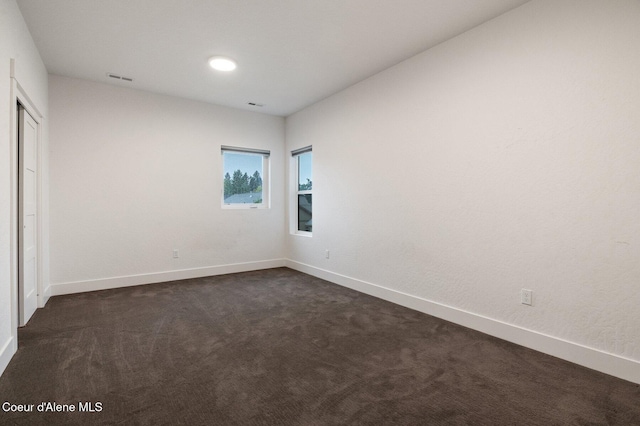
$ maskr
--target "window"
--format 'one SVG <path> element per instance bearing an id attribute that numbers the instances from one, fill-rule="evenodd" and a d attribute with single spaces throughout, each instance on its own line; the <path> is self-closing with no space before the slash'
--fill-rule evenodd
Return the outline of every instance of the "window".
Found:
<path id="1" fill-rule="evenodd" d="M 270 151 L 234 147 L 222 146 L 223 176 L 223 189 L 222 206 L 230 208 L 268 208 L 269 204 L 268 195 L 268 171 Z"/>
<path id="2" fill-rule="evenodd" d="M 297 232 L 312 232 L 312 182 L 313 178 L 312 171 L 312 147 L 307 147 L 292 152 L 295 161 L 296 173 L 296 187 L 297 209 Z"/>

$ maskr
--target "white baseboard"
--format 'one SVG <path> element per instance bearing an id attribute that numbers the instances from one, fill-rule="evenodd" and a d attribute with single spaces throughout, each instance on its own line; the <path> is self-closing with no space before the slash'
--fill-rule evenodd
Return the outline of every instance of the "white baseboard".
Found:
<path id="1" fill-rule="evenodd" d="M 42 308 L 46 306 L 46 304 L 50 298 L 51 296 L 51 292 L 52 288 L 50 284 L 43 290 L 42 297 L 38 297 L 38 308 Z"/>
<path id="2" fill-rule="evenodd" d="M 101 279 L 53 284 L 51 286 L 51 296 L 85 292 L 109 289 L 132 286 L 179 280 L 226 274 L 282 267 L 286 265 L 284 259 L 269 260 L 225 265 L 153 273 L 116 277 Z"/>
<path id="3" fill-rule="evenodd" d="M 17 349 L 16 341 L 12 335 L 5 343 L 0 350 L 0 377 L 8 365 L 14 354 L 16 353 Z"/>
<path id="4" fill-rule="evenodd" d="M 547 354 L 629 381 L 640 384 L 640 362 L 625 358 L 561 339 L 449 306 L 434 302 L 412 295 L 308 265 L 288 259 L 287 258 L 284 265 L 290 268 L 363 293 L 443 319 L 528 348 Z"/>
<path id="5" fill-rule="evenodd" d="M 52 295 L 52 287 L 50 284 L 44 289 L 43 302 L 43 306 L 46 305 L 46 304 Z"/>

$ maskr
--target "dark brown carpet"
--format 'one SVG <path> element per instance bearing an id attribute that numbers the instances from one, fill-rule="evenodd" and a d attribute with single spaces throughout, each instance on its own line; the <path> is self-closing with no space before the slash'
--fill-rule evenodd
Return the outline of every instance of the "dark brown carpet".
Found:
<path id="1" fill-rule="evenodd" d="M 26 425 L 83 424 L 214 425 L 565 425 L 615 424 L 640 426 L 640 386 L 623 381 L 291 270 L 285 268 L 57 297 L 53 297 L 19 333 L 20 347 L 0 381 L 0 402 L 35 404 L 53 402 L 78 406 L 78 402 L 102 403 L 102 412 L 44 413 L 0 413 L 0 423 Z"/>

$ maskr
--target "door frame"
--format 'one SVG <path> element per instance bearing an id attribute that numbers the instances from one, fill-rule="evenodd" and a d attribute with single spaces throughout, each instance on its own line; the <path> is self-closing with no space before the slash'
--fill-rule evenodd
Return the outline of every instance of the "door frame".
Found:
<path id="1" fill-rule="evenodd" d="M 18 131 L 18 121 L 19 117 L 18 102 L 28 112 L 38 125 L 37 140 L 37 151 L 36 149 L 38 174 L 36 178 L 36 208 L 37 214 L 35 231 L 37 242 L 36 252 L 37 258 L 37 292 L 38 308 L 43 307 L 47 300 L 43 291 L 43 224 L 42 203 L 43 170 L 42 166 L 43 160 L 43 116 L 17 79 L 15 73 L 15 60 L 11 58 L 10 67 L 10 106 L 11 186 L 10 249 L 11 313 L 11 328 L 14 354 L 18 347 L 17 332 L 19 322 L 18 277 L 18 262 L 19 250 L 18 243 L 19 235 L 18 224 L 19 206 L 18 181 L 19 171 L 18 154 L 19 150 Z"/>

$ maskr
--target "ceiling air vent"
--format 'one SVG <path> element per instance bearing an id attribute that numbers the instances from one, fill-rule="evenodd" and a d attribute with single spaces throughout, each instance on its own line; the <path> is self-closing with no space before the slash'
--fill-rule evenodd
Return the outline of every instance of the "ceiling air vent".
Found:
<path id="1" fill-rule="evenodd" d="M 107 73 L 107 76 L 114 79 L 121 80 L 129 82 L 133 82 L 133 78 L 122 76 L 112 73 Z"/>
<path id="2" fill-rule="evenodd" d="M 264 107 L 264 104 L 257 103 L 253 102 L 248 102 L 249 107 L 250 106 L 259 107 Z"/>

